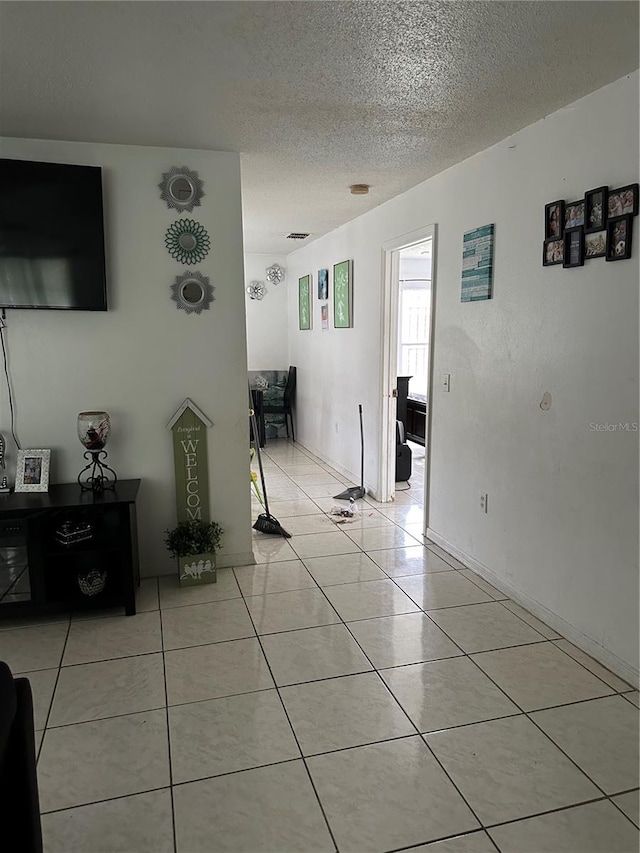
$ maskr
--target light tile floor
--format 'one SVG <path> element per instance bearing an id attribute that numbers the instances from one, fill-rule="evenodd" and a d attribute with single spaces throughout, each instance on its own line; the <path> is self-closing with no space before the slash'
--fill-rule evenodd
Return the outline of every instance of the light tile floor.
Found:
<path id="1" fill-rule="evenodd" d="M 396 851 L 407 848 L 434 853 L 637 853 L 639 840 L 638 693 L 434 544 L 421 542 L 423 464 L 415 456 L 412 482 L 392 506 L 361 500 L 359 520 L 338 526 L 326 515 L 345 479 L 297 445 L 280 440 L 267 445 L 265 460 L 273 513 L 293 535 L 290 541 L 254 532 L 257 566 L 220 570 L 217 584 L 180 590 L 173 578 L 144 580 L 138 596 L 138 616 L 64 617 L 0 629 L 0 657 L 30 678 L 34 693 L 45 850 L 49 853 L 187 853 L 226 851 L 279 853 Z"/>

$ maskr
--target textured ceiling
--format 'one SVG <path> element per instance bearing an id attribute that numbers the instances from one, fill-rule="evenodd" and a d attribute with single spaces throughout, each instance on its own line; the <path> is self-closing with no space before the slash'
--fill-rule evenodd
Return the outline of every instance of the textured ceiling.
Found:
<path id="1" fill-rule="evenodd" d="M 304 244 L 283 239 L 289 231 L 311 232 L 309 241 L 587 93 L 638 67 L 638 2 L 413 2 L 62 2 L 0 2 L 0 127 L 2 135 L 241 151 L 246 250 L 256 252 L 285 252 Z M 350 196 L 348 186 L 357 181 L 373 185 L 369 197 Z"/>

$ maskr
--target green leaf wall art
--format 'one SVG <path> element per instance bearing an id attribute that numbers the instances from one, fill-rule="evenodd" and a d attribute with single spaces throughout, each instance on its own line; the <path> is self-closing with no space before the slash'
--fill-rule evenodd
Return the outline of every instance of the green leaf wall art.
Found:
<path id="1" fill-rule="evenodd" d="M 311 302 L 311 276 L 307 275 L 299 278 L 299 330 L 310 330 L 312 327 Z"/>
<path id="2" fill-rule="evenodd" d="M 347 260 L 334 265 L 333 270 L 333 293 L 334 315 L 334 328 L 351 328 L 353 325 L 352 307 L 352 290 L 353 286 L 352 275 L 352 260 Z"/>

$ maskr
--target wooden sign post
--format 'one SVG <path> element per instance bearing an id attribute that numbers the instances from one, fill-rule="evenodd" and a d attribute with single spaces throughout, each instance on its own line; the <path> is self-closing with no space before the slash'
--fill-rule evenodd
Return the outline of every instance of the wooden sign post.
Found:
<path id="1" fill-rule="evenodd" d="M 189 521 L 201 521 L 206 523 L 210 522 L 207 441 L 207 429 L 213 426 L 212 421 L 187 397 L 166 426 L 172 431 L 175 473 L 176 505 L 178 522 Z M 215 582 L 215 554 L 200 554 L 179 558 L 179 579 L 181 585 L 190 585 L 196 583 Z"/>
<path id="2" fill-rule="evenodd" d="M 175 471 L 176 503 L 178 521 L 210 521 L 207 444 L 207 429 L 213 425 L 209 418 L 187 397 L 168 423 L 167 428 L 172 430 Z"/>

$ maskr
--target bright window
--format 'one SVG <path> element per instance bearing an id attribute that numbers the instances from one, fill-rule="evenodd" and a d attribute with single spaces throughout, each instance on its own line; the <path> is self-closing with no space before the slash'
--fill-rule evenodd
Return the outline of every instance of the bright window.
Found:
<path id="1" fill-rule="evenodd" d="M 428 381 L 429 336 L 431 293 L 431 281 L 426 279 L 400 280 L 399 323 L 398 360 L 398 375 L 410 375 L 409 395 L 416 398 L 426 400 Z"/>

